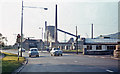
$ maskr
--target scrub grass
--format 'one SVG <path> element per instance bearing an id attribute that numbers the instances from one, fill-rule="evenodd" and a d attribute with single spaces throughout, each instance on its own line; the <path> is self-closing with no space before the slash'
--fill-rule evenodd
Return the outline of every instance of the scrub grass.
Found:
<path id="1" fill-rule="evenodd" d="M 5 56 L 2 60 L 2 73 L 7 73 L 7 72 L 11 73 L 20 67 L 25 60 L 25 58 L 23 57 L 19 57 L 19 62 L 18 60 L 18 56 L 15 54 L 14 54 L 3 52 L 5 55 Z"/>

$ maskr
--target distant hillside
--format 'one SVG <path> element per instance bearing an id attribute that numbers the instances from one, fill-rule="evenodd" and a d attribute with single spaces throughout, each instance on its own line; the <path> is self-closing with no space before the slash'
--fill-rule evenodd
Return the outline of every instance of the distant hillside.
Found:
<path id="1" fill-rule="evenodd" d="M 108 37 L 116 39 L 119 38 L 120 40 L 120 32 L 118 32 L 118 33 L 106 35 L 102 35 L 102 37 Z M 101 36 L 97 37 L 98 38 Z"/>

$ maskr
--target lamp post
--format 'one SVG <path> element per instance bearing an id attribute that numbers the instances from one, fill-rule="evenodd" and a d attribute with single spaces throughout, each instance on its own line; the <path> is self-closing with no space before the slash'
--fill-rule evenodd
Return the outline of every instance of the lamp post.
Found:
<path id="1" fill-rule="evenodd" d="M 42 29 L 42 41 L 43 39 L 43 27 L 39 27 L 39 29 Z"/>
<path id="2" fill-rule="evenodd" d="M 38 28 L 41 29 L 42 29 L 42 39 L 43 41 L 43 28 L 41 27 Z M 41 53 L 43 48 L 42 46 L 42 42 L 41 43 L 41 47 L 40 45 L 41 49 Z"/>
<path id="3" fill-rule="evenodd" d="M 21 52 L 20 56 L 22 57 L 22 44 L 23 32 L 23 0 L 22 1 L 22 6 L 21 19 Z"/>
<path id="4" fill-rule="evenodd" d="M 22 51 L 23 45 L 22 45 L 23 33 L 23 8 L 38 8 L 46 10 L 48 10 L 48 8 L 38 7 L 26 6 L 23 5 L 23 0 L 22 1 L 22 6 L 21 19 L 21 44 L 20 42 L 21 46 L 21 52 L 20 56 L 22 57 Z"/>

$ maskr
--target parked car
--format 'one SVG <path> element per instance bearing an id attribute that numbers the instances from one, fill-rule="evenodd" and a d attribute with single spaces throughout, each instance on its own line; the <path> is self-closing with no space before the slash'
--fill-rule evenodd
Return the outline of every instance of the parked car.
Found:
<path id="1" fill-rule="evenodd" d="M 39 57 L 39 52 L 37 48 L 30 48 L 29 52 L 27 53 L 29 53 L 29 57 L 36 56 L 34 57 Z"/>
<path id="2" fill-rule="evenodd" d="M 25 50 L 26 49 L 22 48 L 22 52 L 25 52 Z M 21 52 L 21 48 L 19 48 L 19 52 Z"/>
<path id="3" fill-rule="evenodd" d="M 51 51 L 51 48 L 50 47 L 46 47 L 46 51 L 49 52 Z"/>
<path id="4" fill-rule="evenodd" d="M 59 49 L 61 48 L 52 48 L 52 50 L 50 52 L 51 56 L 60 56 L 61 55 L 62 57 L 62 50 Z"/>

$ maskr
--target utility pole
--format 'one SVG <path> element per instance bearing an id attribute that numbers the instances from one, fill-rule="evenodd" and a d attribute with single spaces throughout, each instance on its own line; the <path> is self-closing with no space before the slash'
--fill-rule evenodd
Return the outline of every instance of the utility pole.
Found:
<path id="1" fill-rule="evenodd" d="M 21 19 L 21 52 L 20 56 L 22 57 L 22 51 L 23 45 L 22 45 L 23 33 L 23 0 L 22 1 L 22 6 Z"/>
<path id="2" fill-rule="evenodd" d="M 91 37 L 93 40 L 93 23 L 91 26 Z"/>
<path id="3" fill-rule="evenodd" d="M 48 49 L 48 40 L 49 36 L 48 35 L 49 35 L 49 31 L 47 31 L 47 47 Z"/>
<path id="4" fill-rule="evenodd" d="M 76 54 L 78 54 L 78 41 L 77 30 L 77 25 L 76 27 Z"/>
<path id="5" fill-rule="evenodd" d="M 42 29 L 42 41 L 43 39 L 43 27 Z"/>

